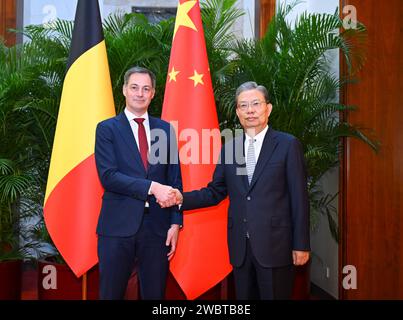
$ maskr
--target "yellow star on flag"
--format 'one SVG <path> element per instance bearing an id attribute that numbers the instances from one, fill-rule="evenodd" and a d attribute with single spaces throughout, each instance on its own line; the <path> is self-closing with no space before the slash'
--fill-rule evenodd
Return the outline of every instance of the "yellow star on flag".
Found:
<path id="1" fill-rule="evenodd" d="M 176 82 L 176 77 L 180 71 L 175 70 L 174 66 L 173 66 L 170 73 L 168 74 L 169 76 L 169 82 L 173 81 L 172 80 Z"/>
<path id="2" fill-rule="evenodd" d="M 179 2 L 178 6 L 176 19 L 173 38 L 175 38 L 176 33 L 180 26 L 183 26 L 188 27 L 196 31 L 197 31 L 197 29 L 190 17 L 188 15 L 189 11 L 194 7 L 197 2 L 196 0 L 192 1 L 188 1 L 181 4 Z"/>
<path id="3" fill-rule="evenodd" d="M 194 81 L 194 87 L 198 86 L 197 85 L 197 84 L 201 84 L 204 85 L 202 78 L 205 75 L 203 74 L 198 74 L 196 70 L 194 70 L 194 75 L 188 78 Z"/>

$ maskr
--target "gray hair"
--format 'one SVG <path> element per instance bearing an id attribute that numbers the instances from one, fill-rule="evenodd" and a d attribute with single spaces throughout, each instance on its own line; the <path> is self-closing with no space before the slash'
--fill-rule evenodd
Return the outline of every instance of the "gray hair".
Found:
<path id="1" fill-rule="evenodd" d="M 148 74 L 150 77 L 152 83 L 152 87 L 155 88 L 156 86 L 156 77 L 154 73 L 148 69 L 139 66 L 136 66 L 132 67 L 125 72 L 124 79 L 124 85 L 127 85 L 130 77 L 133 74 L 139 73 L 142 74 Z"/>
<path id="2" fill-rule="evenodd" d="M 253 81 L 249 81 L 242 84 L 237 88 L 235 96 L 235 100 L 236 104 L 238 102 L 238 98 L 241 93 L 245 91 L 252 90 L 256 89 L 262 93 L 265 99 L 266 103 L 270 102 L 270 99 L 268 91 L 263 85 L 259 85 L 255 82 Z"/>

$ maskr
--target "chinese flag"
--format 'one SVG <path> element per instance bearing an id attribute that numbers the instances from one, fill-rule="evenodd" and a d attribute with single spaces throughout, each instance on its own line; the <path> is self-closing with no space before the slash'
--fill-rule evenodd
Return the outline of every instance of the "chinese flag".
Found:
<path id="1" fill-rule="evenodd" d="M 189 191 L 205 187 L 212 177 L 220 151 L 221 143 L 217 116 L 200 12 L 199 1 L 180 1 L 178 6 L 162 113 L 162 118 L 173 123 L 177 130 L 179 142 L 181 166 L 184 191 Z M 222 280 L 232 269 L 229 263 L 227 244 L 227 215 L 228 199 L 215 207 L 184 212 L 184 227 L 180 233 L 178 247 L 170 266 L 171 271 L 188 299 L 195 299 Z M 211 139 L 204 138 L 213 132 Z"/>
<path id="2" fill-rule="evenodd" d="M 46 226 L 55 245 L 75 275 L 79 277 L 97 263 L 97 247 L 96 226 L 100 209 L 103 190 L 99 181 L 96 169 L 94 157 L 95 134 L 96 126 L 102 120 L 114 116 L 115 112 L 107 57 L 101 22 L 98 0 L 79 0 L 77 7 L 70 53 L 64 82 L 51 159 L 44 205 L 44 214 Z"/>

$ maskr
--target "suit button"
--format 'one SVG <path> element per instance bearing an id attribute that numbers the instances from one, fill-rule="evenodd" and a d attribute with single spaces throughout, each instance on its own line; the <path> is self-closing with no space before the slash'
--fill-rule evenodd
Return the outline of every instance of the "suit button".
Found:
<path id="1" fill-rule="evenodd" d="M 247 221 L 246 217 L 245 219 L 244 217 L 243 222 L 246 223 Z"/>
<path id="2" fill-rule="evenodd" d="M 247 200 L 250 201 L 251 199 L 250 195 L 249 197 L 248 195 Z"/>

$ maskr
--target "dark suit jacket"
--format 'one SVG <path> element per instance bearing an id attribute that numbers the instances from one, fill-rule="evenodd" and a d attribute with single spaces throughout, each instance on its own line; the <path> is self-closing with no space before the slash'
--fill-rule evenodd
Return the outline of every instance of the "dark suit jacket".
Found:
<path id="1" fill-rule="evenodd" d="M 97 227 L 97 235 L 124 237 L 133 235 L 138 231 L 144 212 L 145 202 L 148 201 L 150 206 L 150 217 L 153 221 L 153 232 L 165 237 L 171 224 L 183 224 L 182 215 L 179 211 L 177 206 L 163 209 L 157 204 L 154 196 L 149 196 L 148 192 L 152 181 L 172 186 L 181 190 L 182 184 L 175 135 L 170 124 L 160 119 L 149 116 L 149 120 L 151 135 L 151 148 L 150 153 L 161 157 L 163 163 L 150 164 L 147 172 L 143 165 L 138 147 L 128 120 L 124 112 L 117 116 L 99 123 L 96 132 L 95 157 L 98 172 L 101 183 L 105 190 L 103 197 L 102 206 Z"/>
<path id="2" fill-rule="evenodd" d="M 238 136 L 228 143 L 222 148 L 220 161 L 217 165 L 212 180 L 207 187 L 200 190 L 184 193 L 183 210 L 187 210 L 209 206 L 216 205 L 228 195 L 230 202 L 228 213 L 228 242 L 231 265 L 240 266 L 244 259 L 246 247 L 246 234 L 248 230 L 252 251 L 259 263 L 265 267 L 278 267 L 292 264 L 292 250 L 310 251 L 309 226 L 309 209 L 306 173 L 301 143 L 293 136 L 269 128 L 265 137 L 250 186 L 246 174 L 240 175 L 236 173 L 245 169 L 245 163 L 238 164 L 228 159 L 230 154 L 234 160 L 236 150 L 244 150 L 243 146 L 245 135 Z M 241 158 L 245 161 L 242 151 Z"/>

